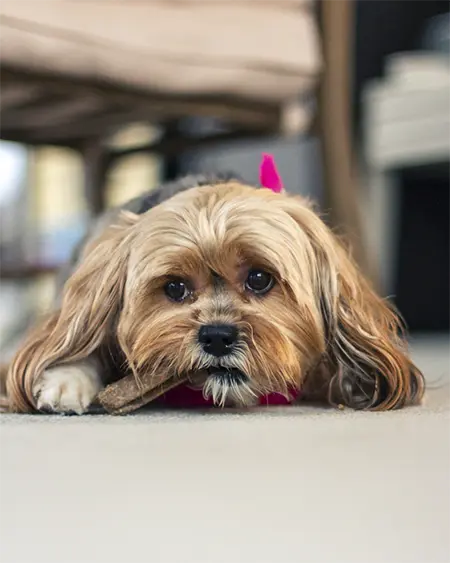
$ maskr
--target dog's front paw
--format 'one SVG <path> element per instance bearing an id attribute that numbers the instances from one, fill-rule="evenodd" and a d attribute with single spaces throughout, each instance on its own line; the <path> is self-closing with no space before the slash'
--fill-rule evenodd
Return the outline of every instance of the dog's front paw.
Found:
<path id="1" fill-rule="evenodd" d="M 45 370 L 34 386 L 33 391 L 38 409 L 47 412 L 84 414 L 102 387 L 102 382 L 95 362 L 86 361 L 67 365 L 63 365 Z"/>

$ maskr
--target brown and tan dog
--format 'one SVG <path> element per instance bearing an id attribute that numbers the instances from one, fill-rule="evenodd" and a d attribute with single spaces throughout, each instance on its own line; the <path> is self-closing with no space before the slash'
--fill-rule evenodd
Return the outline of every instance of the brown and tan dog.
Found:
<path id="1" fill-rule="evenodd" d="M 60 308 L 37 326 L 10 365 L 7 383 L 8 398 L 12 411 L 85 412 L 113 373 L 155 376 L 165 373 L 193 376 L 198 373 L 206 374 L 201 383 L 205 397 L 211 397 L 218 406 L 253 406 L 259 396 L 272 392 L 287 393 L 290 388 L 302 388 L 305 395 L 360 409 L 392 409 L 419 402 L 424 390 L 423 376 L 408 358 L 398 317 L 372 289 L 356 268 L 351 257 L 305 199 L 250 187 L 233 180 L 184 190 L 142 213 L 127 211 L 115 214 L 111 224 L 102 226 L 84 247 L 78 264 L 64 286 Z"/>

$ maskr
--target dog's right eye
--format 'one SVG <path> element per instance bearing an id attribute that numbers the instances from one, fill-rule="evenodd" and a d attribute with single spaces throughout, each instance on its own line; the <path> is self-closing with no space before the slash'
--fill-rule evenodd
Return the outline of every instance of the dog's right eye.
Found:
<path id="1" fill-rule="evenodd" d="M 272 288 L 274 284 L 274 280 L 273 276 L 269 273 L 263 270 L 257 269 L 252 269 L 249 273 L 247 278 L 245 284 L 246 289 L 250 290 L 252 293 L 262 295 L 269 292 Z"/>
<path id="2" fill-rule="evenodd" d="M 165 284 L 164 289 L 165 293 L 170 300 L 177 302 L 181 302 L 185 300 L 190 294 L 189 286 L 185 281 L 181 280 L 171 280 Z"/>

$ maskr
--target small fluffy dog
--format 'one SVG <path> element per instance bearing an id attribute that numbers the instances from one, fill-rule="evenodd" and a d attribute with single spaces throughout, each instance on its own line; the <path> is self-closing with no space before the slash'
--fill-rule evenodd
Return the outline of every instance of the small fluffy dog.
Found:
<path id="1" fill-rule="evenodd" d="M 253 406 L 260 396 L 271 393 L 289 394 L 291 389 L 302 389 L 302 396 L 359 409 L 392 409 L 420 402 L 424 388 L 423 376 L 408 358 L 398 317 L 364 280 L 345 249 L 305 199 L 247 186 L 235 180 L 194 179 L 174 184 L 153 195 L 142 197 L 102 220 L 83 247 L 74 270 L 64 286 L 59 309 L 37 326 L 10 366 L 6 385 L 11 410 L 22 412 L 40 411 L 85 413 L 104 384 L 132 372 L 137 378 L 144 373 L 161 378 L 161 374 L 199 375 L 203 393 L 220 406 Z"/>

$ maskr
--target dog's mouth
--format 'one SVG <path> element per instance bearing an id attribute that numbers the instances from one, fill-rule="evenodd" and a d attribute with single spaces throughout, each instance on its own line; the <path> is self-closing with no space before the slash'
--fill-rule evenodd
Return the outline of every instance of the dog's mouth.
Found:
<path id="1" fill-rule="evenodd" d="M 252 389 L 250 380 L 248 376 L 240 370 L 236 368 L 210 367 L 207 371 L 207 377 L 202 387 L 204 398 L 211 398 L 216 406 L 224 407 L 225 406 L 251 406 L 257 398 L 256 392 Z"/>
<path id="2" fill-rule="evenodd" d="M 214 378 L 219 384 L 226 385 L 237 385 L 246 384 L 250 381 L 247 375 L 240 370 L 235 368 L 211 367 L 207 370 L 209 378 Z"/>

